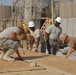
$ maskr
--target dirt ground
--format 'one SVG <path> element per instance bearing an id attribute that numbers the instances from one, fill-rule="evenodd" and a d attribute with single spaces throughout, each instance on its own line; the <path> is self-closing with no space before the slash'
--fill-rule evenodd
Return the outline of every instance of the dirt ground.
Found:
<path id="1" fill-rule="evenodd" d="M 20 61 L 18 60 L 13 62 L 9 62 L 3 61 L 4 60 L 0 59 L 0 75 L 76 75 L 76 66 L 75 68 L 76 64 L 76 60 L 63 59 L 63 58 L 55 56 L 42 53 L 35 52 L 27 50 L 26 50 L 24 55 L 21 49 L 20 52 L 24 60 L 25 61 Z M 15 54 L 11 56 L 17 57 L 17 55 Z"/>

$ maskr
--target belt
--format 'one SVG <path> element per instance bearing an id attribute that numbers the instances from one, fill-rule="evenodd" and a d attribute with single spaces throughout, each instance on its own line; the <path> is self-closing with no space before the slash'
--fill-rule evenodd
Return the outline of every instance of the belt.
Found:
<path id="1" fill-rule="evenodd" d="M 58 40 L 49 39 L 55 42 L 58 42 Z"/>

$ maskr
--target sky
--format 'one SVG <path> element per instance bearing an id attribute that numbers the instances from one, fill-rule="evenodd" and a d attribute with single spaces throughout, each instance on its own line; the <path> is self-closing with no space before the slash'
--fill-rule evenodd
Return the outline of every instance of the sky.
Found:
<path id="1" fill-rule="evenodd" d="M 0 0 L 0 7 L 2 3 L 3 6 L 11 6 L 13 1 L 15 0 Z"/>

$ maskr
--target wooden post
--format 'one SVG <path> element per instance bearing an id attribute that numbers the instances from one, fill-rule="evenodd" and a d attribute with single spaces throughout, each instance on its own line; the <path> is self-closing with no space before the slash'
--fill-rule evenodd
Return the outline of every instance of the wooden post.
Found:
<path id="1" fill-rule="evenodd" d="M 54 0 L 51 0 L 51 6 L 52 18 L 52 23 L 53 25 L 54 16 L 54 12 L 53 8 L 54 4 Z"/>

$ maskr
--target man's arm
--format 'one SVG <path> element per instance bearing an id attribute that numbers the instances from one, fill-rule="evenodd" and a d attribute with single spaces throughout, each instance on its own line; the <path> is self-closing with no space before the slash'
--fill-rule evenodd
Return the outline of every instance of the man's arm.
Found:
<path id="1" fill-rule="evenodd" d="M 16 53 L 18 56 L 18 57 L 22 57 L 21 56 L 18 49 L 17 48 Z"/>
<path id="2" fill-rule="evenodd" d="M 12 32 L 10 36 L 10 39 L 15 41 L 19 41 L 17 38 L 16 36 L 18 35 L 14 32 Z M 18 56 L 18 58 L 16 59 L 23 60 L 20 54 L 18 49 L 17 48 L 16 53 Z M 20 43 L 21 42 L 19 42 L 19 43 Z"/>
<path id="3" fill-rule="evenodd" d="M 18 56 L 19 57 L 15 59 L 21 60 L 23 61 L 23 60 L 18 49 L 17 48 L 16 53 Z"/>
<path id="4" fill-rule="evenodd" d="M 40 40 L 40 37 L 37 38 L 37 43 L 36 48 L 38 48 Z"/>
<path id="5" fill-rule="evenodd" d="M 17 38 L 17 34 L 14 32 L 13 31 L 10 35 L 10 39 L 15 41 L 19 40 Z"/>
<path id="6" fill-rule="evenodd" d="M 31 51 L 32 47 L 32 41 L 30 33 L 26 33 L 26 38 L 29 43 L 30 49 Z"/>
<path id="7" fill-rule="evenodd" d="M 46 31 L 45 33 L 45 39 L 46 41 L 49 40 L 49 35 Z"/>
<path id="8" fill-rule="evenodd" d="M 65 58 L 69 58 L 67 57 L 75 50 L 73 48 L 69 48 L 69 49 L 66 54 Z"/>

